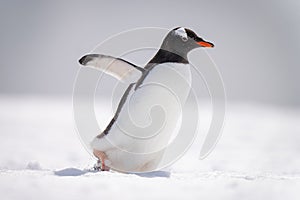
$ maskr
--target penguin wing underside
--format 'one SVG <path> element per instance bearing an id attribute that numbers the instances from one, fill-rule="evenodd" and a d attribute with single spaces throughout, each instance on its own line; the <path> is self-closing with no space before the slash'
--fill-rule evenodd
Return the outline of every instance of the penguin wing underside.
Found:
<path id="1" fill-rule="evenodd" d="M 122 59 L 100 54 L 87 54 L 80 59 L 79 62 L 81 65 L 91 67 L 99 70 L 114 77 L 115 78 L 125 83 L 132 83 L 137 82 L 137 80 L 141 77 L 144 70 L 144 69 Z"/>

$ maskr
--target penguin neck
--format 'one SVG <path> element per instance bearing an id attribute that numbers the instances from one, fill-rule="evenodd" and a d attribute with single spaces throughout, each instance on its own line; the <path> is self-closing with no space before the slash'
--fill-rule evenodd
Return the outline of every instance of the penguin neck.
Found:
<path id="1" fill-rule="evenodd" d="M 159 50 L 156 54 L 149 62 L 150 63 L 155 63 L 159 64 L 168 62 L 175 63 L 180 63 L 187 64 L 189 63 L 187 57 L 187 53 L 180 52 L 176 52 L 172 50 L 164 49 L 163 47 L 159 49 Z"/>

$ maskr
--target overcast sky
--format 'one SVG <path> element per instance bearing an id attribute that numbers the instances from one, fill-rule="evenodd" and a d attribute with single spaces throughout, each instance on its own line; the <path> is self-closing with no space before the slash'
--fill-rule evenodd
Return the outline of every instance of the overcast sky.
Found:
<path id="1" fill-rule="evenodd" d="M 91 50 L 99 43 L 114 34 L 130 29 L 140 27 L 161 27 L 170 29 L 179 26 L 189 27 L 204 38 L 214 42 L 216 47 L 208 52 L 218 66 L 223 77 L 227 93 L 228 101 L 256 102 L 268 104 L 283 105 L 300 105 L 300 86 L 299 82 L 300 68 L 299 64 L 300 38 L 300 4 L 298 0 L 278 1 L 214 1 L 150 1 L 146 2 L 138 1 L 47 1 L 1 1 L 0 3 L 0 52 L 0 93 L 8 95 L 13 94 L 64 95 L 71 95 L 74 80 L 79 66 L 77 62 L 80 57 Z M 110 91 L 109 85 L 103 90 Z M 108 83 L 113 80 L 107 79 Z M 144 58 L 145 61 L 151 58 Z"/>

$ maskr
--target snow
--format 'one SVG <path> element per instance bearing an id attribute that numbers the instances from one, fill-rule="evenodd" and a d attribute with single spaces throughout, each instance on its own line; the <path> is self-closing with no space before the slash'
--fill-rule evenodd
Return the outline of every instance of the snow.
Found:
<path id="1" fill-rule="evenodd" d="M 241 103 L 228 104 L 226 121 L 223 134 L 215 150 L 205 160 L 198 160 L 203 134 L 199 136 L 187 154 L 172 166 L 169 172 L 154 172 L 147 174 L 123 174 L 116 172 L 100 172 L 96 173 L 88 170 L 92 167 L 95 161 L 82 145 L 74 127 L 72 112 L 72 100 L 67 98 L 45 98 L 30 96 L 0 96 L 0 193 L 1 199 L 93 199 L 236 199 L 299 199 L 300 177 L 300 145 L 300 109 Z M 204 101 L 202 107 L 203 116 L 209 115 L 209 107 Z M 97 109 L 106 110 L 107 101 L 99 102 Z M 202 120 L 203 132 L 208 126 L 209 120 Z M 105 124 L 104 120 L 98 124 Z"/>
<path id="2" fill-rule="evenodd" d="M 41 170 L 42 169 L 39 163 L 40 162 L 34 161 L 30 161 L 27 165 L 26 169 L 27 167 L 27 169 L 36 170 Z"/>

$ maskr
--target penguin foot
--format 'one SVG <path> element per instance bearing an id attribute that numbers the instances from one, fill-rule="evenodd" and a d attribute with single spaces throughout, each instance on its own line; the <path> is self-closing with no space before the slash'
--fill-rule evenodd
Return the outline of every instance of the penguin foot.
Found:
<path id="1" fill-rule="evenodd" d="M 102 171 L 101 168 L 101 161 L 99 160 L 98 159 L 96 165 L 95 163 L 92 169 L 92 171 Z"/>
<path id="2" fill-rule="evenodd" d="M 94 156 L 98 158 L 97 164 L 94 167 L 95 170 L 100 171 L 109 171 L 110 169 L 109 167 L 105 165 L 105 161 L 108 161 L 107 158 L 106 154 L 104 152 L 100 151 L 94 149 L 93 152 Z"/>

